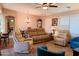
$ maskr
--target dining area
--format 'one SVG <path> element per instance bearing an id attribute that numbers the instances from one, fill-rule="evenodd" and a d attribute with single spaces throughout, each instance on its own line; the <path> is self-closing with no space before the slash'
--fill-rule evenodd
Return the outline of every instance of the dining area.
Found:
<path id="1" fill-rule="evenodd" d="M 7 33 L 0 33 L 0 56 L 1 54 L 1 50 L 4 49 L 8 48 L 9 40 L 9 34 Z"/>

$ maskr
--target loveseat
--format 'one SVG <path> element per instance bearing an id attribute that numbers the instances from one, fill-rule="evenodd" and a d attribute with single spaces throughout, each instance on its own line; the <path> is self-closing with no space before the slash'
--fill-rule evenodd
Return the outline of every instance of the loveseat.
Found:
<path id="1" fill-rule="evenodd" d="M 50 34 L 46 33 L 44 29 L 42 28 L 38 28 L 40 29 L 34 28 L 36 29 L 28 29 L 25 31 L 23 32 L 26 32 L 29 36 L 29 37 L 33 38 L 33 43 L 37 43 L 49 41 L 54 39 L 52 37 Z"/>

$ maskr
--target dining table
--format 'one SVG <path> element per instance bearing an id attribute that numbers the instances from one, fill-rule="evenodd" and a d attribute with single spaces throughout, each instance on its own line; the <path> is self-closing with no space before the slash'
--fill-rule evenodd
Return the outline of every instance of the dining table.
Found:
<path id="1" fill-rule="evenodd" d="M 7 41 L 9 41 L 9 35 L 6 33 L 2 33 L 1 36 L 1 43 L 4 43 L 0 45 L 3 45 L 4 48 L 8 47 L 7 46 Z"/>

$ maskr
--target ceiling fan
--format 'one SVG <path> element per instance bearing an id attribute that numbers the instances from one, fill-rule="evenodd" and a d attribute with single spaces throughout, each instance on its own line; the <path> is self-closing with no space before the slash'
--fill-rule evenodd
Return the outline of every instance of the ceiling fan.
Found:
<path id="1" fill-rule="evenodd" d="M 42 7 L 44 9 L 48 9 L 50 7 L 55 8 L 59 7 L 55 4 L 53 3 L 38 3 L 37 7 L 35 8 L 41 8 Z"/>

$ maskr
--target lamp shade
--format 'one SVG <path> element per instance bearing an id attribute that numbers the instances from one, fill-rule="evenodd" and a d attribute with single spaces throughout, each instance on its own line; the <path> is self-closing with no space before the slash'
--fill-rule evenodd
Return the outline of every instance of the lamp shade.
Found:
<path id="1" fill-rule="evenodd" d="M 58 35 L 58 27 L 56 26 L 52 26 L 51 28 L 51 32 L 55 34 L 53 35 Z"/>

